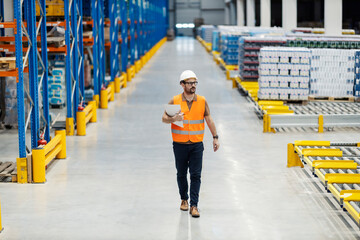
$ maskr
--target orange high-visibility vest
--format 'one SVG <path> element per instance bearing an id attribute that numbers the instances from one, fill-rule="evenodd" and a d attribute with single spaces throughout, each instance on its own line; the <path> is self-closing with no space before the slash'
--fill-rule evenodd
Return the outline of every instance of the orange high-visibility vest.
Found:
<path id="1" fill-rule="evenodd" d="M 182 94 L 173 97 L 174 105 L 181 105 L 181 112 L 184 112 L 183 128 L 180 127 L 174 124 L 171 124 L 172 137 L 174 142 L 186 142 L 190 141 L 195 143 L 203 141 L 204 132 L 205 128 L 204 120 L 205 106 L 205 97 L 197 95 L 197 101 L 193 101 L 192 106 L 190 112 L 186 101 L 182 101 Z"/>

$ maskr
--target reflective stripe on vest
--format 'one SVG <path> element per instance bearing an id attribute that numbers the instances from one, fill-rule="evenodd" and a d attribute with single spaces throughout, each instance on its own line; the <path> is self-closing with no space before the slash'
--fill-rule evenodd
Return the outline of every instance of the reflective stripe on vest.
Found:
<path id="1" fill-rule="evenodd" d="M 197 99 L 192 102 L 191 109 L 189 109 L 186 101 L 182 99 L 182 94 L 173 97 L 175 106 L 180 104 L 181 110 L 184 114 L 183 127 L 180 127 L 174 124 L 171 124 L 171 128 L 172 136 L 174 142 L 192 142 L 194 143 L 203 141 L 204 132 L 205 128 L 204 118 L 205 110 L 205 103 L 206 101 L 204 97 L 196 95 Z"/>
<path id="2" fill-rule="evenodd" d="M 200 131 L 188 131 L 178 130 L 172 129 L 172 131 L 171 129 L 172 133 L 184 135 L 197 135 L 204 134 L 205 131 L 204 130 Z"/>
<path id="3" fill-rule="evenodd" d="M 204 123 L 204 119 L 200 120 L 190 120 L 190 123 L 189 120 L 183 120 L 183 123 L 186 124 L 199 124 Z"/>

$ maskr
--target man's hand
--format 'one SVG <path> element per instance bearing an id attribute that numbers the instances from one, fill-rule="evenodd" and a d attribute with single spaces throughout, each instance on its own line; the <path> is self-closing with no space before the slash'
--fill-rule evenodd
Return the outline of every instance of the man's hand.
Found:
<path id="1" fill-rule="evenodd" d="M 219 148 L 220 147 L 219 140 L 217 139 L 213 139 L 213 148 L 215 153 Z"/>
<path id="2" fill-rule="evenodd" d="M 178 113 L 173 117 L 174 121 L 183 121 L 184 119 L 184 113 L 180 112 Z"/>

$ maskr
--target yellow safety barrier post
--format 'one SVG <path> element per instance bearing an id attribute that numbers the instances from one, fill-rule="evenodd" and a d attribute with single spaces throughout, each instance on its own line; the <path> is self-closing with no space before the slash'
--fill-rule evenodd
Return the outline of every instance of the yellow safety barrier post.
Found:
<path id="1" fill-rule="evenodd" d="M 93 99 L 96 103 L 96 107 L 98 108 L 100 103 L 100 100 L 99 95 L 95 95 L 94 94 Z"/>
<path id="2" fill-rule="evenodd" d="M 17 158 L 17 182 L 23 184 L 28 182 L 27 158 Z"/>
<path id="3" fill-rule="evenodd" d="M 109 108 L 108 107 L 108 92 L 106 88 L 102 88 L 100 92 L 100 108 L 105 109 Z"/>
<path id="4" fill-rule="evenodd" d="M 57 159 L 66 159 L 66 134 L 64 130 L 56 130 L 55 133 L 55 137 L 48 143 L 46 145 L 32 150 L 32 161 L 33 179 L 32 179 L 34 183 L 45 183 L 46 180 L 45 175 L 47 166 L 52 160 Z"/>
<path id="5" fill-rule="evenodd" d="M 135 66 L 131 66 L 133 67 L 130 67 L 132 76 L 132 78 L 134 78 L 136 74 L 136 70 Z"/>
<path id="6" fill-rule="evenodd" d="M 139 60 L 135 62 L 136 73 L 140 72 L 140 71 L 142 67 L 142 65 L 141 60 Z"/>
<path id="7" fill-rule="evenodd" d="M 120 92 L 121 84 L 120 85 L 121 81 L 121 77 L 115 77 L 114 82 L 115 93 L 119 93 Z"/>
<path id="8" fill-rule="evenodd" d="M 3 230 L 1 218 L 1 203 L 0 205 L 0 234 Z"/>
<path id="9" fill-rule="evenodd" d="M 133 69 L 129 68 L 127 70 L 127 81 L 130 82 L 131 82 L 132 78 L 131 70 Z"/>
<path id="10" fill-rule="evenodd" d="M 233 78 L 233 88 L 237 88 L 239 86 L 237 85 L 238 83 L 241 84 L 241 81 L 240 77 L 236 76 L 238 77 Z"/>
<path id="11" fill-rule="evenodd" d="M 263 131 L 264 133 L 268 132 L 267 122 L 268 118 L 268 116 L 269 115 L 265 114 L 263 116 Z"/>
<path id="12" fill-rule="evenodd" d="M 140 60 L 142 64 L 142 67 L 144 67 L 146 63 L 145 59 L 145 55 L 141 57 Z"/>
<path id="13" fill-rule="evenodd" d="M 126 88 L 127 86 L 127 74 L 126 73 L 122 73 L 121 77 L 120 78 L 120 85 L 122 88 Z"/>
<path id="14" fill-rule="evenodd" d="M 289 143 L 287 147 L 287 166 L 288 168 L 298 166 L 300 166 L 302 169 L 304 166 L 300 159 L 299 155 L 295 152 L 294 145 L 290 143 Z"/>
<path id="15" fill-rule="evenodd" d="M 115 88 L 114 83 L 115 82 L 110 82 L 107 88 L 102 88 L 100 94 L 100 108 L 105 109 L 109 108 L 108 107 L 108 102 L 110 101 L 114 101 Z"/>
<path id="16" fill-rule="evenodd" d="M 86 107 L 81 111 L 78 111 L 77 114 L 77 135 L 80 136 L 85 136 L 86 134 L 86 124 L 90 122 L 92 122 L 92 123 L 97 121 L 96 106 L 96 102 L 94 101 L 90 101 Z"/>
<path id="17" fill-rule="evenodd" d="M 74 130 L 74 118 L 66 118 L 66 135 L 71 136 L 73 136 L 75 131 Z"/>
<path id="18" fill-rule="evenodd" d="M 323 122 L 324 124 L 323 119 L 323 115 L 319 115 L 318 124 L 319 125 L 318 129 L 318 133 L 323 133 L 324 131 Z"/>

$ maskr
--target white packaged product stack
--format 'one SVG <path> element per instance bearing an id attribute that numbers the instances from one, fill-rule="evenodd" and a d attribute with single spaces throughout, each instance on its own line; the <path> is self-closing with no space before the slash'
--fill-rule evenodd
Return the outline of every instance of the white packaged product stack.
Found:
<path id="1" fill-rule="evenodd" d="M 320 97 L 346 97 L 353 96 L 355 73 L 354 69 L 355 67 L 355 50 L 331 49 L 311 49 L 312 54 L 311 61 L 310 95 Z"/>
<path id="2" fill-rule="evenodd" d="M 213 33 L 214 30 L 216 30 L 216 27 L 212 25 L 202 25 L 201 28 L 201 37 L 204 41 L 208 43 L 212 43 Z"/>
<path id="3" fill-rule="evenodd" d="M 307 100 L 309 95 L 310 65 L 310 50 L 305 48 L 274 47 L 265 47 L 260 49 L 259 62 L 260 62 L 259 69 L 259 87 L 258 98 L 266 100 L 266 99 L 295 100 Z"/>

